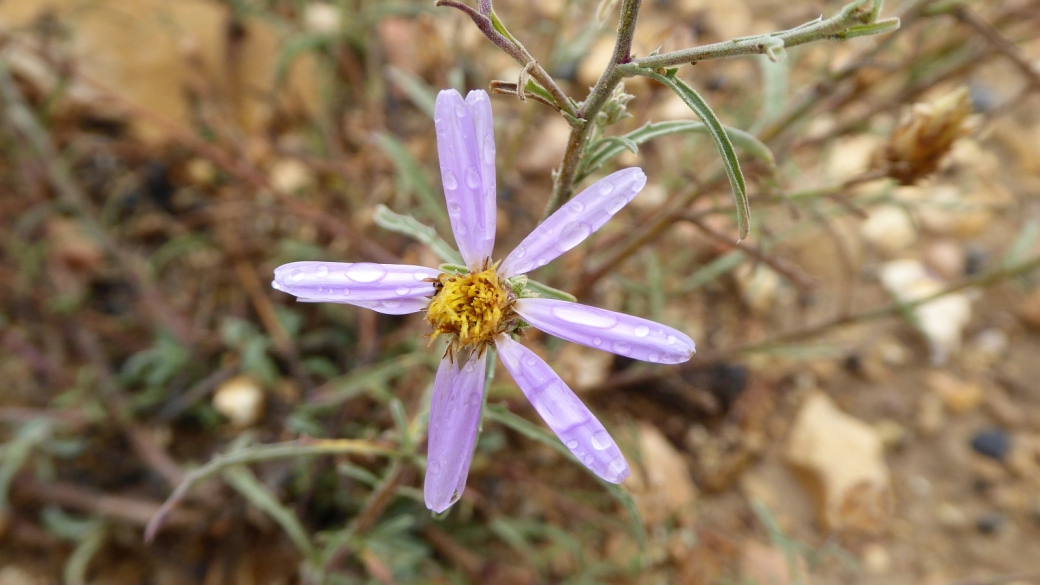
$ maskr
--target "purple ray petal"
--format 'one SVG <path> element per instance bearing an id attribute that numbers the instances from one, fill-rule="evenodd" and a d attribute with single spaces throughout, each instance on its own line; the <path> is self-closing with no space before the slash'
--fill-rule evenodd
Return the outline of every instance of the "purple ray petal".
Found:
<path id="1" fill-rule="evenodd" d="M 335 302 L 378 301 L 431 297 L 435 292 L 433 284 L 424 280 L 437 277 L 441 271 L 423 266 L 367 263 L 341 263 L 305 261 L 286 264 L 275 269 L 272 287 L 309 301 Z"/>
<path id="2" fill-rule="evenodd" d="M 443 90 L 437 96 L 434 117 L 442 182 L 451 224 L 460 253 L 470 270 L 478 270 L 492 254 L 495 238 L 496 212 L 495 147 L 490 100 L 483 90 L 472 91 L 465 100 L 456 90 Z"/>
<path id="3" fill-rule="evenodd" d="M 601 478 L 612 483 L 619 483 L 629 476 L 629 467 L 616 444 L 604 427 L 548 364 L 524 346 L 505 335 L 500 335 L 496 340 L 496 346 L 505 366 L 538 413 L 576 458 Z"/>
<path id="4" fill-rule="evenodd" d="M 313 299 L 302 297 L 296 299 L 300 302 L 333 302 L 341 304 L 348 304 L 372 310 L 380 313 L 392 315 L 401 315 L 415 313 L 425 309 L 428 305 L 430 299 L 423 297 L 396 298 L 392 299 L 367 301 L 328 301 L 324 299 Z"/>
<path id="5" fill-rule="evenodd" d="M 646 177 L 641 169 L 634 167 L 618 171 L 600 180 L 571 200 L 534 229 L 502 262 L 498 270 L 499 274 L 505 278 L 520 274 L 524 274 L 544 265 L 576 246 L 601 227 L 642 189 L 646 182 Z"/>
<path id="6" fill-rule="evenodd" d="M 459 369 L 459 364 L 442 359 L 436 375 L 430 409 L 428 439 L 428 459 L 424 490 L 424 497 L 427 507 L 436 512 L 442 512 L 458 500 L 463 493 L 474 448 L 480 418 L 486 366 L 486 358 L 473 356 Z"/>
<path id="7" fill-rule="evenodd" d="M 695 351 L 695 344 L 687 335 L 670 327 L 642 318 L 570 302 L 538 298 L 519 299 L 514 306 L 515 311 L 526 321 L 540 330 L 563 339 L 635 359 L 646 361 L 672 364 L 688 361 Z"/>

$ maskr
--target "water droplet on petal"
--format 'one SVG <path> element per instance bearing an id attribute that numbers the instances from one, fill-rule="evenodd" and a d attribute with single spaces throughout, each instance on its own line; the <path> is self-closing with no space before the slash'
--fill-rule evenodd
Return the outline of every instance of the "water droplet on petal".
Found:
<path id="1" fill-rule="evenodd" d="M 623 355 L 627 354 L 631 350 L 631 346 L 624 342 L 615 342 L 613 345 L 613 351 L 618 354 Z"/>
<path id="2" fill-rule="evenodd" d="M 640 325 L 634 328 L 634 332 L 637 337 L 646 337 L 649 332 L 649 327 L 644 325 Z"/>
<path id="3" fill-rule="evenodd" d="M 579 222 L 572 222 L 563 228 L 559 239 L 556 245 L 557 249 L 561 251 L 567 251 L 575 247 L 585 239 L 592 233 L 592 229 L 590 225 Z"/>
<path id="4" fill-rule="evenodd" d="M 591 442 L 594 448 L 598 450 L 605 450 L 614 444 L 608 433 L 605 430 L 601 430 L 592 435 Z"/>
<path id="5" fill-rule="evenodd" d="M 483 145 L 483 150 L 484 162 L 489 165 L 494 163 L 495 153 L 495 145 L 493 135 L 489 135 L 484 138 Z"/>
<path id="6" fill-rule="evenodd" d="M 455 109 L 455 113 L 457 117 L 461 118 L 465 117 L 467 113 L 464 104 L 456 104 Z"/>
<path id="7" fill-rule="evenodd" d="M 460 205 L 456 203 L 451 203 L 448 207 L 449 212 L 453 215 L 459 215 L 461 212 L 461 207 Z"/>
<path id="8" fill-rule="evenodd" d="M 281 285 L 276 281 L 273 281 L 272 284 L 272 288 L 274 288 L 276 290 L 282 290 L 282 289 Z"/>
<path id="9" fill-rule="evenodd" d="M 576 213 L 581 213 L 585 208 L 584 204 L 578 201 L 572 201 L 566 205 L 569 212 Z"/>
<path id="10" fill-rule="evenodd" d="M 544 266 L 547 262 L 547 260 L 543 259 L 539 259 L 537 262 L 537 266 L 540 267 Z"/>
<path id="11" fill-rule="evenodd" d="M 296 269 L 291 272 L 290 277 L 293 281 L 300 281 L 303 279 L 304 275 L 303 271 L 299 269 Z"/>
<path id="12" fill-rule="evenodd" d="M 413 276 L 416 281 L 421 281 L 428 277 L 427 276 L 425 272 L 419 271 L 415 271 L 417 272 L 414 272 Z"/>
<path id="13" fill-rule="evenodd" d="M 602 343 L 602 342 L 601 338 L 597 337 L 596 336 L 593 340 L 593 344 L 596 346 L 600 346 Z"/>
<path id="14" fill-rule="evenodd" d="M 401 305 L 401 301 L 396 299 L 389 299 L 391 300 L 386 300 L 382 302 L 382 306 L 389 308 L 396 308 Z"/>
<path id="15" fill-rule="evenodd" d="M 667 342 L 669 345 L 673 345 L 677 342 L 677 338 L 673 335 L 668 335 L 667 338 Z"/>
<path id="16" fill-rule="evenodd" d="M 379 264 L 371 263 L 356 263 L 351 265 L 344 271 L 344 275 L 350 280 L 361 283 L 370 283 L 380 281 L 387 275 L 387 271 L 385 267 Z"/>
<path id="17" fill-rule="evenodd" d="M 627 464 L 621 455 L 610 462 L 608 466 L 608 471 L 614 475 L 615 477 L 619 477 L 627 468 Z"/>
<path id="18" fill-rule="evenodd" d="M 401 286 L 403 287 L 397 287 L 395 291 L 396 294 L 400 296 L 404 296 L 408 294 L 410 290 L 406 287 Z"/>
<path id="19" fill-rule="evenodd" d="M 316 270 L 316 275 L 321 278 L 325 277 L 329 274 L 329 270 L 327 266 L 323 265 L 319 265 Z"/>
<path id="20" fill-rule="evenodd" d="M 467 185 L 471 188 L 478 188 L 480 185 L 480 177 L 476 169 L 471 167 L 465 170 L 465 177 Z"/>
<path id="21" fill-rule="evenodd" d="M 528 367 L 532 367 L 537 366 L 538 362 L 537 359 L 531 356 L 529 356 L 524 359 L 525 363 Z"/>
<path id="22" fill-rule="evenodd" d="M 454 190 L 458 187 L 458 183 L 457 179 L 455 175 L 452 171 L 443 171 L 442 182 L 445 189 L 450 190 Z"/>
<path id="23" fill-rule="evenodd" d="M 604 196 L 608 195 L 614 191 L 615 189 L 614 185 L 610 183 L 604 183 L 600 189 L 600 196 Z"/>
<path id="24" fill-rule="evenodd" d="M 624 197 L 620 196 L 614 199 L 609 203 L 608 208 L 609 213 L 614 214 L 621 210 L 629 201 Z"/>
<path id="25" fill-rule="evenodd" d="M 595 458 L 591 454 L 587 456 L 583 459 L 583 463 L 587 466 L 589 466 L 594 462 Z"/>
<path id="26" fill-rule="evenodd" d="M 578 447 L 579 443 L 577 440 L 574 440 L 567 442 L 566 445 L 568 448 L 572 450 Z"/>
<path id="27" fill-rule="evenodd" d="M 647 359 L 649 362 L 656 363 L 660 361 L 660 359 L 659 355 L 655 353 L 650 353 L 652 354 L 649 354 Z"/>
<path id="28" fill-rule="evenodd" d="M 341 291 L 343 296 L 346 297 L 350 295 L 350 290 L 346 288 L 345 288 Z"/>
<path id="29" fill-rule="evenodd" d="M 458 490 L 454 490 L 451 497 L 449 504 L 450 505 L 454 504 L 455 503 L 461 498 L 461 494 Z"/>
<path id="30" fill-rule="evenodd" d="M 566 322 L 574 324 L 604 329 L 608 329 L 618 324 L 617 317 L 612 313 L 604 311 L 595 311 L 586 307 L 578 308 L 566 305 L 561 305 L 552 308 L 550 311 L 554 316 Z"/>
<path id="31" fill-rule="evenodd" d="M 468 235 L 468 229 L 464 223 L 459 223 L 453 227 L 457 231 L 458 235 L 463 236 Z"/>
<path id="32" fill-rule="evenodd" d="M 518 245 L 512 254 L 515 258 L 520 259 L 524 257 L 527 252 L 523 245 Z"/>

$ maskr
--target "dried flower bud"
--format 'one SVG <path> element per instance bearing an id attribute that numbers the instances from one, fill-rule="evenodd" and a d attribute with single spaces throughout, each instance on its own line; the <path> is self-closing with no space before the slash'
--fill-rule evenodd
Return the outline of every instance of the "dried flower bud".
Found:
<path id="1" fill-rule="evenodd" d="M 893 132 L 884 148 L 875 155 L 875 166 L 885 169 L 890 176 L 904 185 L 911 185 L 936 170 L 942 158 L 950 149 L 955 140 L 965 134 L 965 120 L 972 110 L 968 89 L 963 87 L 931 103 L 915 104 Z"/>

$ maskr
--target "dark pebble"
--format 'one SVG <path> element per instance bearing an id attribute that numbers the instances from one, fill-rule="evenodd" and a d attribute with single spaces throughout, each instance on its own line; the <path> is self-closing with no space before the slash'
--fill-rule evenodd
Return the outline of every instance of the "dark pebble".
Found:
<path id="1" fill-rule="evenodd" d="M 997 429 L 992 429 L 979 432 L 971 439 L 971 447 L 979 454 L 990 457 L 999 461 L 1003 461 L 1010 449 L 1011 445 L 1010 438 L 1004 431 Z"/>
<path id="2" fill-rule="evenodd" d="M 985 534 L 994 534 L 1000 531 L 1003 526 L 1005 518 L 1000 512 L 989 512 L 976 519 L 976 527 L 979 532 Z"/>

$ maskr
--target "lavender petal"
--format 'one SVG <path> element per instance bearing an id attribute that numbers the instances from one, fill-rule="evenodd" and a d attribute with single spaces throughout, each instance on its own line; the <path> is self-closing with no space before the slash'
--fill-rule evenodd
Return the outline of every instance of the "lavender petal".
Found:
<path id="1" fill-rule="evenodd" d="M 490 101 L 485 91 L 479 90 L 470 92 L 465 101 L 456 90 L 443 90 L 437 95 L 434 117 L 442 182 L 452 228 L 460 252 L 470 270 L 479 270 L 492 253 L 495 239 L 496 212 L 495 146 Z"/>
<path id="2" fill-rule="evenodd" d="M 442 359 L 435 378 L 429 418 L 427 469 L 424 487 L 424 499 L 428 508 L 438 513 L 445 510 L 460 498 L 464 490 L 475 443 L 480 418 L 486 366 L 486 360 L 482 357 L 472 356 L 462 367 L 446 358 Z"/>
<path id="3" fill-rule="evenodd" d="M 548 364 L 524 346 L 505 335 L 500 335 L 496 340 L 496 346 L 505 366 L 538 413 L 576 458 L 603 480 L 613 483 L 620 483 L 630 474 L 629 468 L 619 448 L 600 422 L 553 370 Z"/>
<path id="4" fill-rule="evenodd" d="M 397 299 L 390 299 L 379 301 L 328 301 L 321 299 L 313 299 L 301 297 L 297 299 L 300 302 L 333 302 L 341 304 L 347 304 L 372 310 L 380 313 L 392 315 L 401 315 L 415 313 L 426 309 L 430 299 L 423 297 L 417 297 Z"/>
<path id="5" fill-rule="evenodd" d="M 597 182 L 564 205 L 530 233 L 502 262 L 498 270 L 500 275 L 505 278 L 520 274 L 525 274 L 546 264 L 576 246 L 601 227 L 642 189 L 646 182 L 646 177 L 641 169 L 633 167 L 615 172 Z"/>
<path id="6" fill-rule="evenodd" d="M 635 359 L 658 363 L 674 364 L 688 361 L 695 351 L 695 344 L 688 336 L 673 328 L 642 318 L 570 302 L 539 298 L 519 299 L 514 306 L 515 311 L 526 321 L 540 330 L 563 339 Z"/>
<path id="7" fill-rule="evenodd" d="M 422 266 L 366 263 L 343 263 L 305 261 L 286 264 L 275 269 L 272 287 L 282 291 L 310 301 L 336 302 L 375 301 L 433 296 L 435 291 L 432 283 L 425 280 L 435 278 L 440 274 L 439 270 Z"/>

